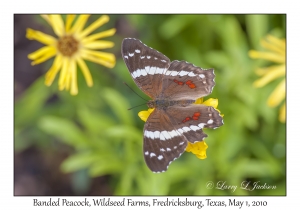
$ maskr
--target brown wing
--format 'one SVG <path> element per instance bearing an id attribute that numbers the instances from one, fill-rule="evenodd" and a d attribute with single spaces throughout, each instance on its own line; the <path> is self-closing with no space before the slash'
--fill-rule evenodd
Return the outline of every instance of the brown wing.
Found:
<path id="1" fill-rule="evenodd" d="M 139 88 L 146 94 L 151 98 L 155 98 L 161 92 L 162 84 L 162 76 L 167 70 L 170 64 L 170 60 L 166 56 L 159 52 L 149 47 L 144 44 L 139 40 L 131 38 L 125 38 L 122 43 L 122 50 L 121 50 L 124 62 L 125 62 L 130 73 L 133 79 Z"/>
<path id="2" fill-rule="evenodd" d="M 175 100 L 182 100 L 195 99 L 203 97 L 210 94 L 215 84 L 214 80 L 215 76 L 213 70 L 213 69 L 204 70 L 191 64 L 184 61 L 173 61 L 163 77 L 163 91 L 159 97 L 160 98 L 165 98 Z"/>
<path id="3" fill-rule="evenodd" d="M 184 152 L 187 145 L 187 139 L 183 135 L 178 132 L 171 122 L 170 118 L 166 114 L 164 110 L 155 109 L 148 118 L 145 124 L 144 129 L 144 158 L 146 163 L 150 170 L 154 172 L 162 172 L 166 171 L 170 163 L 181 156 L 182 153 Z"/>
<path id="4" fill-rule="evenodd" d="M 220 115 L 218 111 L 212 107 L 199 104 L 192 104 L 185 107 L 175 106 L 169 107 L 166 111 L 166 113 L 172 121 L 173 125 L 177 131 L 186 137 L 189 142 L 194 143 L 198 141 L 202 141 L 207 135 L 203 132 L 203 128 L 212 128 L 214 129 L 222 125 L 223 125 L 223 119 Z"/>

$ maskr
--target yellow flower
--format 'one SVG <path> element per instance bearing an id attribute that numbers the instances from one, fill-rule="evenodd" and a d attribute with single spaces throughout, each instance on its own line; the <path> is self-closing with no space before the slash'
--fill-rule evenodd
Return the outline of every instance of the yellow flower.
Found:
<path id="1" fill-rule="evenodd" d="M 285 78 L 286 70 L 286 44 L 285 39 L 279 39 L 273 36 L 268 35 L 265 40 L 261 40 L 261 45 L 270 52 L 261 52 L 253 50 L 249 50 L 249 56 L 254 59 L 263 59 L 277 63 L 279 64 L 263 68 L 259 68 L 256 70 L 256 74 L 262 77 L 254 82 L 254 86 L 258 88 L 262 87 L 274 80 L 278 78 L 283 78 L 282 80 L 269 97 L 267 103 L 269 107 L 275 107 L 279 105 L 283 100 L 284 102 L 279 111 L 279 121 L 283 123 L 286 121 L 285 99 L 286 95 L 286 82 Z"/>
<path id="2" fill-rule="evenodd" d="M 206 150 L 208 147 L 204 140 L 192 144 L 189 141 L 186 149 L 187 152 L 191 152 L 196 155 L 199 159 L 206 159 Z M 205 101 L 203 101 L 203 98 L 200 98 L 195 101 L 195 104 L 203 104 L 207 106 L 211 106 L 215 108 L 218 112 L 221 112 L 217 109 L 218 103 L 218 99 L 215 99 L 211 98 Z M 149 109 L 145 111 L 140 111 L 138 114 L 138 115 L 141 119 L 142 120 L 146 122 L 147 119 L 154 110 L 154 107 L 153 109 Z M 221 114 L 222 118 L 224 115 Z"/>
<path id="3" fill-rule="evenodd" d="M 85 29 L 83 29 L 90 15 L 79 15 L 76 21 L 74 21 L 76 15 L 67 15 L 65 23 L 64 22 L 61 15 L 41 15 L 49 24 L 58 38 L 54 38 L 54 37 L 39 31 L 28 28 L 27 30 L 26 37 L 31 40 L 36 40 L 46 45 L 38 50 L 28 55 L 28 58 L 32 60 L 32 66 L 43 62 L 55 56 L 52 66 L 46 74 L 45 83 L 48 87 L 51 85 L 56 75 L 60 71 L 59 81 L 58 82 L 59 90 L 70 90 L 71 95 L 75 95 L 78 94 L 77 80 L 77 65 L 79 66 L 85 78 L 86 82 L 90 88 L 93 84 L 92 77 L 84 59 L 90 61 L 97 63 L 109 68 L 113 68 L 115 64 L 115 56 L 111 53 L 96 51 L 113 47 L 114 43 L 110 41 L 98 40 L 100 39 L 114 35 L 116 31 L 114 28 L 101 32 L 89 35 L 95 30 L 109 21 L 109 17 L 107 15 L 103 15 Z"/>

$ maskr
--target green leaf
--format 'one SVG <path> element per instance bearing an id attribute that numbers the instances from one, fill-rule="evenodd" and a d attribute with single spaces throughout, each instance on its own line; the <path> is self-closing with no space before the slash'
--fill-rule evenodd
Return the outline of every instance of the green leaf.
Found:
<path id="1" fill-rule="evenodd" d="M 40 119 L 39 124 L 40 129 L 41 129 L 45 132 L 56 137 L 60 140 L 69 145 L 73 146 L 77 148 L 86 147 L 88 143 L 88 139 L 83 133 L 72 121 L 58 117 L 52 116 L 45 116 Z"/>
<path id="2" fill-rule="evenodd" d="M 269 22 L 268 19 L 268 15 L 256 15 L 252 14 L 250 15 L 246 15 L 246 21 L 247 31 L 249 31 L 249 38 L 251 42 L 252 47 L 255 49 L 259 49 L 260 47 L 260 41 L 263 37 L 267 35 Z"/>
<path id="3" fill-rule="evenodd" d="M 40 77 L 28 88 L 21 98 L 16 100 L 16 102 L 14 114 L 15 118 L 16 126 L 28 126 L 28 125 L 33 119 L 41 114 L 40 112 L 41 112 L 45 105 L 46 100 L 47 100 L 51 93 L 51 91 L 48 87 L 44 85 L 44 77 Z"/>
<path id="4" fill-rule="evenodd" d="M 132 125 L 133 123 L 132 114 L 127 109 L 128 106 L 129 108 L 129 104 L 125 98 L 118 92 L 112 89 L 107 88 L 103 90 L 103 97 L 106 102 L 113 111 L 116 116 L 123 124 Z"/>
<path id="5" fill-rule="evenodd" d="M 84 126 L 86 128 L 92 133 L 101 133 L 106 129 L 112 127 L 115 123 L 113 119 L 109 116 L 104 113 L 100 112 L 97 110 L 88 109 L 87 107 L 83 106 L 81 106 L 78 110 L 78 116 L 80 121 Z"/>
<path id="6" fill-rule="evenodd" d="M 91 164 L 99 159 L 99 157 L 97 154 L 90 152 L 86 152 L 82 153 L 78 153 L 70 156 L 61 164 L 61 170 L 66 173 L 72 172 L 83 169 L 88 168 Z"/>

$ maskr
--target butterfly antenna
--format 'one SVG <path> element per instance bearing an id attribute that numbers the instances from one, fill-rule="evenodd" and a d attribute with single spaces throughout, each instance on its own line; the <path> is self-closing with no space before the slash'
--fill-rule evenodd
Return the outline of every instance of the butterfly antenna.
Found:
<path id="1" fill-rule="evenodd" d="M 122 82 L 130 89 L 138 96 L 144 100 L 147 101 L 149 101 L 145 99 L 138 94 L 125 82 Z M 143 103 L 142 105 L 144 105 Z M 140 106 L 140 105 L 139 104 L 139 106 Z M 133 106 L 133 108 L 134 108 L 134 107 Z"/>
<path id="2" fill-rule="evenodd" d="M 145 104 L 141 104 L 127 109 L 130 110 L 137 107 L 144 105 L 148 104 L 147 103 L 143 103 Z"/>

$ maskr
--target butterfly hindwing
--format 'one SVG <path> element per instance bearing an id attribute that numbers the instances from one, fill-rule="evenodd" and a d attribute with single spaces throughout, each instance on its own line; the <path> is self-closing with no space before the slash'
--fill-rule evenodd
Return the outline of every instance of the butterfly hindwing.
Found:
<path id="1" fill-rule="evenodd" d="M 163 75 L 167 70 L 170 64 L 170 60 L 166 56 L 159 52 L 147 46 L 137 39 L 127 38 L 123 40 L 122 47 L 122 56 L 133 79 L 139 88 L 151 98 L 155 98 L 161 91 L 162 87 L 162 83 L 161 83 Z"/>
<path id="2" fill-rule="evenodd" d="M 172 106 L 167 109 L 166 113 L 172 121 L 172 123 L 179 133 L 185 136 L 189 142 L 194 143 L 198 141 L 202 141 L 207 135 L 203 132 L 203 128 L 209 128 L 214 129 L 219 127 L 223 124 L 223 120 L 220 114 L 217 110 L 210 106 L 206 106 L 201 104 L 191 104 L 185 107 L 181 106 Z"/>
<path id="3" fill-rule="evenodd" d="M 184 136 L 177 132 L 170 119 L 164 110 L 155 109 L 150 115 L 144 127 L 144 158 L 147 165 L 153 172 L 162 172 L 166 171 L 170 163 L 181 156 L 182 153 L 184 152 L 187 145 L 187 140 Z"/>

